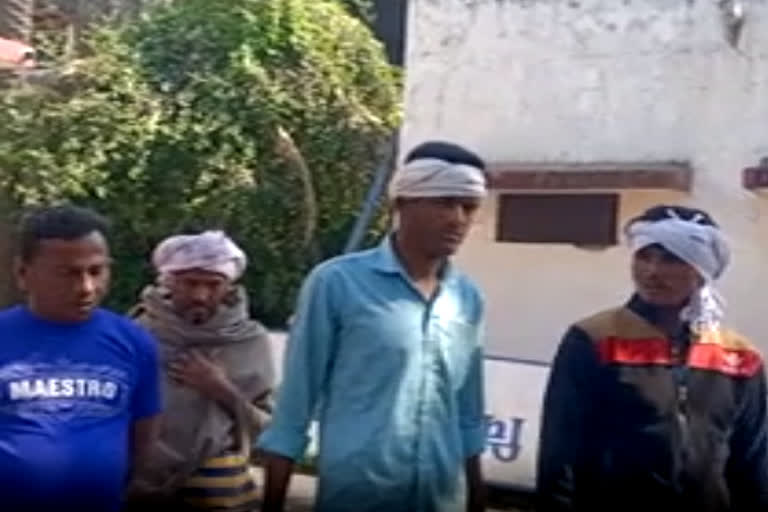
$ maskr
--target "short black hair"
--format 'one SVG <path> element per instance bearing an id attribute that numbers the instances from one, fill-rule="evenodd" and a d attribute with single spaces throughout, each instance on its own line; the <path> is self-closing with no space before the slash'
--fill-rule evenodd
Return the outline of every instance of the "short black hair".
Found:
<path id="1" fill-rule="evenodd" d="M 704 210 L 677 205 L 657 205 L 650 208 L 640 215 L 630 220 L 626 225 L 629 226 L 636 222 L 644 221 L 647 222 L 656 222 L 676 217 L 683 220 L 694 221 L 700 224 L 715 227 L 719 227 L 711 215 Z"/>
<path id="2" fill-rule="evenodd" d="M 409 152 L 405 159 L 405 163 L 409 163 L 413 160 L 431 158 L 443 160 L 455 164 L 460 164 L 469 165 L 485 171 L 486 169 L 486 163 L 475 153 L 459 145 L 453 143 L 442 141 L 428 141 L 418 145 Z"/>
<path id="3" fill-rule="evenodd" d="M 93 210 L 68 204 L 62 204 L 53 206 L 40 207 L 29 210 L 22 216 L 18 228 L 17 237 L 18 251 L 20 258 L 24 261 L 29 261 L 34 257 L 41 241 L 54 239 L 72 241 L 96 232 L 100 233 L 106 237 L 109 231 L 110 225 L 108 220 Z"/>

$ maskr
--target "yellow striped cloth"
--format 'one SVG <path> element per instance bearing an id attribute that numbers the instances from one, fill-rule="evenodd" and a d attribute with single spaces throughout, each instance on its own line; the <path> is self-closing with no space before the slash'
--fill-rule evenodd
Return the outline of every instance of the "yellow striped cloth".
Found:
<path id="1" fill-rule="evenodd" d="M 226 512 L 247 512 L 258 509 L 259 503 L 259 495 L 256 483 L 256 477 L 250 464 L 248 454 L 244 453 L 236 453 L 223 455 L 206 459 L 200 467 L 189 477 L 180 491 L 180 496 L 185 503 L 191 507 L 203 510 L 212 510 Z"/>
<path id="2" fill-rule="evenodd" d="M 259 497 L 255 474 L 249 460 L 249 454 L 247 449 L 245 453 L 236 453 L 223 455 L 206 459 L 203 463 L 186 481 L 180 492 L 180 496 L 185 503 L 193 508 L 210 511 L 235 512 L 248 512 L 257 510 L 259 503 Z"/>

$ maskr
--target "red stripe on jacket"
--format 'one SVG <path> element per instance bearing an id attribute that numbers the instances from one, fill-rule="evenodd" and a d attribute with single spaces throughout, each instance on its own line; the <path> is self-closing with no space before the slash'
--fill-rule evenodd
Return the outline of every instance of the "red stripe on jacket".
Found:
<path id="1" fill-rule="evenodd" d="M 668 366 L 673 364 L 671 345 L 668 340 L 661 338 L 635 339 L 625 339 L 614 337 L 610 337 L 600 340 L 597 344 L 597 348 L 601 362 L 605 364 L 642 365 L 655 365 Z M 747 349 L 727 348 L 721 345 L 712 343 L 693 343 L 688 355 L 688 366 L 695 369 L 713 371 L 734 377 L 751 377 L 759 371 L 762 365 L 761 357 L 757 352 Z"/>
<path id="2" fill-rule="evenodd" d="M 600 360 L 605 364 L 650 365 L 669 365 L 672 363 L 670 343 L 662 338 L 636 339 L 625 339 L 614 337 L 610 337 L 600 340 L 597 345 Z"/>

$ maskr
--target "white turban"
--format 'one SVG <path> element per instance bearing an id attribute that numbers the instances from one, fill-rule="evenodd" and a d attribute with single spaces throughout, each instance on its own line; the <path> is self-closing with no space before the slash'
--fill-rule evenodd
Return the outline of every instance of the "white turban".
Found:
<path id="1" fill-rule="evenodd" d="M 658 221 L 635 221 L 628 226 L 626 232 L 632 250 L 637 251 L 654 244 L 658 244 L 694 268 L 704 280 L 704 285 L 692 299 L 689 304 L 681 313 L 682 319 L 691 323 L 699 328 L 717 328 L 724 314 L 724 301 L 714 287 L 714 281 L 721 277 L 730 262 L 730 250 L 728 242 L 718 227 L 699 223 L 700 217 L 684 220 L 670 210 L 670 218 Z"/>
<path id="2" fill-rule="evenodd" d="M 170 274 L 182 271 L 196 269 L 208 271 L 220 274 L 233 281 L 241 277 L 245 270 L 247 263 L 247 258 L 244 252 L 222 231 L 207 231 L 197 235 L 179 235 L 168 238 L 159 244 L 153 252 L 152 262 L 162 279 Z"/>
<path id="3" fill-rule="evenodd" d="M 482 169 L 471 165 L 454 163 L 435 158 L 419 158 L 405 164 L 396 171 L 390 183 L 389 192 L 390 198 L 449 197 L 470 197 L 481 198 L 486 196 L 486 179 Z"/>

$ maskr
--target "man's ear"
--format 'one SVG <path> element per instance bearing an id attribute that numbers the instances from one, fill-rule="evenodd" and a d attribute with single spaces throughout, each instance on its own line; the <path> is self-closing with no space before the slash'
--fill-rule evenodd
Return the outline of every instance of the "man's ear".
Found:
<path id="1" fill-rule="evenodd" d="M 231 283 L 229 290 L 222 300 L 222 302 L 225 306 L 232 307 L 238 303 L 239 299 L 239 291 L 237 283 Z"/>
<path id="2" fill-rule="evenodd" d="M 14 258 L 13 267 L 13 273 L 16 283 L 17 288 L 22 292 L 27 292 L 27 287 L 26 283 L 27 279 L 28 268 L 26 264 L 22 259 L 22 258 L 18 256 Z"/>
<path id="3" fill-rule="evenodd" d="M 396 230 L 400 228 L 403 214 L 407 213 L 412 206 L 418 204 L 421 200 L 421 198 L 413 198 L 407 197 L 405 198 L 397 198 L 392 202 L 391 219 L 391 225 L 392 229 Z"/>

